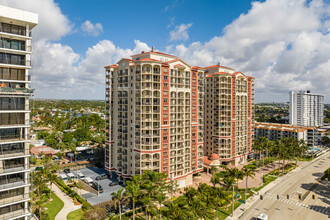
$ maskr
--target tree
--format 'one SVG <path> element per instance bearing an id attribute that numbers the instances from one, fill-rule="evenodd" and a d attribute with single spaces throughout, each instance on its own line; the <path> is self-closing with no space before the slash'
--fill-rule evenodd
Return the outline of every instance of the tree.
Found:
<path id="1" fill-rule="evenodd" d="M 166 193 L 163 191 L 159 191 L 161 192 L 157 192 L 155 198 L 157 200 L 159 208 L 159 220 L 163 219 L 162 218 L 161 215 L 161 211 L 162 205 L 166 199 L 167 197 L 166 198 Z"/>
<path id="2" fill-rule="evenodd" d="M 175 220 L 183 220 L 187 219 L 186 207 L 181 203 L 174 201 L 170 201 L 172 202 L 165 203 L 166 207 L 165 212 L 165 214 L 168 219 Z"/>
<path id="3" fill-rule="evenodd" d="M 214 199 L 214 203 L 216 211 L 216 219 L 218 219 L 218 209 L 222 207 L 223 207 L 224 203 L 223 202 L 224 199 L 227 203 L 229 200 L 228 193 L 223 189 L 225 188 L 214 188 L 214 194 L 215 198 Z"/>
<path id="4" fill-rule="evenodd" d="M 52 173 L 48 173 L 47 177 L 50 184 L 50 189 L 49 196 L 50 200 L 52 200 L 51 197 L 52 188 L 52 184 L 56 184 L 55 183 L 57 179 L 57 176 Z"/>
<path id="5" fill-rule="evenodd" d="M 138 181 L 138 176 L 134 176 L 132 180 L 126 182 L 126 192 L 125 192 L 127 196 L 131 198 L 133 207 L 133 220 L 135 220 L 135 204 L 138 196 L 140 192 L 140 187 Z"/>
<path id="6" fill-rule="evenodd" d="M 122 193 L 122 191 L 125 189 L 123 188 L 122 188 L 117 191 L 119 192 L 114 192 L 110 195 L 112 195 L 112 200 L 114 201 L 114 205 L 115 209 L 119 208 L 119 217 L 121 220 L 121 206 L 122 202 L 124 202 L 125 201 L 127 197 L 125 197 Z"/>
<path id="7" fill-rule="evenodd" d="M 244 177 L 245 175 L 246 181 L 245 195 L 244 198 L 246 203 L 246 197 L 248 185 L 248 177 L 250 177 L 254 179 L 255 174 L 255 170 L 250 167 L 246 166 L 244 166 L 242 170 Z"/>

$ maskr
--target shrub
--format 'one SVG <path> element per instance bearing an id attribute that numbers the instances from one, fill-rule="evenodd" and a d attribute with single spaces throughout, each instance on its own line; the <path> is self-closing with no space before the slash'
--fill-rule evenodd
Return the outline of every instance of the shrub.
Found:
<path id="1" fill-rule="evenodd" d="M 58 177 L 56 180 L 56 185 L 64 192 L 71 197 L 72 197 L 82 204 L 82 209 L 85 210 L 92 208 L 91 204 L 89 203 L 83 198 L 74 191 L 69 187 L 61 180 Z"/>

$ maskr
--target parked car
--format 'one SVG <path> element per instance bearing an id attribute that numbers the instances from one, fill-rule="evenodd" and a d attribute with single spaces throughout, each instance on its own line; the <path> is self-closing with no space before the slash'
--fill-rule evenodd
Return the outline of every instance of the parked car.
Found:
<path id="1" fill-rule="evenodd" d="M 98 183 L 93 182 L 92 187 L 100 193 L 103 193 L 103 189 L 101 185 Z"/>
<path id="2" fill-rule="evenodd" d="M 91 186 L 92 186 L 93 183 L 93 179 L 89 177 L 86 177 L 84 180 L 85 183 Z"/>
<path id="3" fill-rule="evenodd" d="M 109 186 L 113 186 L 118 185 L 120 184 L 116 181 L 109 183 Z"/>
<path id="4" fill-rule="evenodd" d="M 68 180 L 68 178 L 66 174 L 60 173 L 62 174 L 59 174 L 60 179 L 64 181 Z"/>
<path id="5" fill-rule="evenodd" d="M 77 172 L 77 175 L 79 179 L 85 179 L 85 175 L 82 173 L 81 172 Z"/>
<path id="6" fill-rule="evenodd" d="M 64 169 L 65 174 L 66 173 L 70 173 L 71 172 L 69 168 L 65 168 L 67 169 Z"/>
<path id="7" fill-rule="evenodd" d="M 73 179 L 71 180 L 75 179 L 75 177 L 73 173 L 69 172 L 68 174 L 67 172 L 67 176 L 71 179 Z"/>
<path id="8" fill-rule="evenodd" d="M 100 180 L 108 178 L 108 175 L 106 174 L 102 174 L 98 175 L 95 179 L 96 180 Z"/>

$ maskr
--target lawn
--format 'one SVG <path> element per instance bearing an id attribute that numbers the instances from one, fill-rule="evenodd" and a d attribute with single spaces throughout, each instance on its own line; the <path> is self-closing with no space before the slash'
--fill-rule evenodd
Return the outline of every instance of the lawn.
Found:
<path id="1" fill-rule="evenodd" d="M 274 176 L 265 175 L 264 178 L 264 184 L 257 188 L 255 188 L 255 191 L 259 191 L 260 190 L 270 183 L 271 182 L 275 180 L 276 179 L 278 178 Z"/>
<path id="2" fill-rule="evenodd" d="M 64 206 L 64 202 L 53 193 L 51 194 L 52 198 L 52 201 L 46 203 L 44 206 L 44 207 L 48 209 L 46 211 L 50 220 L 54 220 L 56 215 L 58 214 L 63 207 Z"/>
<path id="3" fill-rule="evenodd" d="M 78 209 L 78 210 L 73 211 L 68 214 L 67 216 L 67 220 L 79 220 L 83 219 L 83 211 L 82 209 Z"/>

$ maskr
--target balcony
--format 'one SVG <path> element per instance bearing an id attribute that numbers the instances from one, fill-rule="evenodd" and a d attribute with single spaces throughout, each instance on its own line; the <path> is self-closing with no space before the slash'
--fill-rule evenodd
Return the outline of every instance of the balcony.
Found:
<path id="1" fill-rule="evenodd" d="M 29 186 L 30 182 L 28 178 L 25 182 L 23 179 L 19 179 L 19 181 L 7 183 L 3 181 L 1 182 L 0 183 L 0 190 L 4 190 L 13 188 L 22 187 Z M 9 181 L 11 181 L 10 179 Z"/>
<path id="2" fill-rule="evenodd" d="M 26 166 L 23 165 L 25 164 L 13 164 L 11 165 L 4 165 L 4 167 L 2 168 L 0 168 L 0 174 L 10 173 L 13 172 L 17 172 L 22 171 L 27 169 L 25 167 L 28 167 L 27 163 Z"/>
<path id="3" fill-rule="evenodd" d="M 16 220 L 16 217 L 23 216 L 31 215 L 31 212 L 30 214 L 29 209 L 18 209 L 20 210 L 15 210 L 7 213 L 1 214 L 0 215 L 0 219 L 10 219 L 15 218 Z"/>
<path id="4" fill-rule="evenodd" d="M 0 152 L 0 158 L 15 157 L 20 156 L 29 155 L 29 150 L 27 149 L 16 149 L 18 150 L 14 150 L 4 151 Z"/>
<path id="5" fill-rule="evenodd" d="M 16 202 L 23 200 L 25 200 L 29 199 L 29 195 L 27 192 L 26 194 L 18 195 L 12 197 L 1 199 L 0 200 L 0 205 L 11 203 Z"/>
<path id="6" fill-rule="evenodd" d="M 28 88 L 15 88 L 3 87 L 1 88 L 0 89 L 0 94 L 23 94 L 30 95 L 34 94 L 34 89 Z"/>

